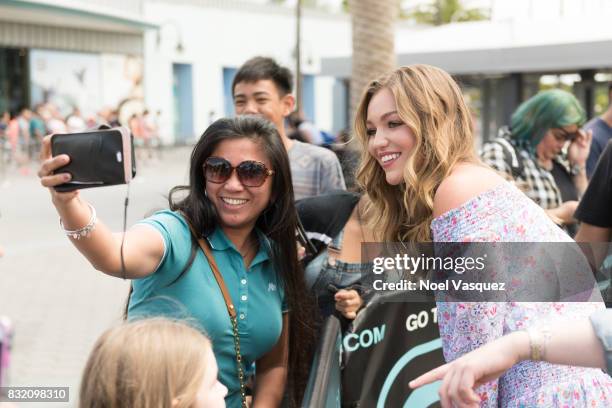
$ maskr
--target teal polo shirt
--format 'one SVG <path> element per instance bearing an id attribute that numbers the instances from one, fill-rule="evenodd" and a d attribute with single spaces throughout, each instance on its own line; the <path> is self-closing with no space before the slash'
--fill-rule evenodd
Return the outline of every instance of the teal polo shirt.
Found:
<path id="1" fill-rule="evenodd" d="M 164 254 L 155 272 L 148 277 L 133 281 L 133 292 L 129 302 L 128 319 L 162 316 L 189 321 L 210 337 L 219 368 L 219 379 L 228 389 L 226 403 L 229 408 L 240 407 L 239 384 L 232 326 L 222 294 L 203 252 L 199 247 L 192 266 L 180 279 L 176 279 L 189 260 L 191 249 L 190 231 L 183 217 L 175 212 L 163 210 L 140 222 L 153 227 L 161 233 L 165 245 Z M 247 270 L 241 255 L 218 226 L 208 238 L 215 259 L 236 308 L 241 351 L 243 358 L 243 368 L 246 374 L 251 374 L 254 362 L 268 352 L 278 341 L 282 328 L 282 314 L 286 309 L 282 279 L 276 272 L 270 257 L 271 242 L 258 230 L 259 250 Z"/>

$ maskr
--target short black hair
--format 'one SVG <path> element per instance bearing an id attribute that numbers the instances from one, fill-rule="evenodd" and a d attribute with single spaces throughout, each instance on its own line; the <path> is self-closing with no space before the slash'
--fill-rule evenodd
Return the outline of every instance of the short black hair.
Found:
<path id="1" fill-rule="evenodd" d="M 288 68 L 279 65 L 273 58 L 258 56 L 248 60 L 240 67 L 233 80 L 232 85 L 232 95 L 236 85 L 241 82 L 255 82 L 261 80 L 272 80 L 276 86 L 281 96 L 291 93 L 293 89 L 293 76 L 291 72 Z"/>

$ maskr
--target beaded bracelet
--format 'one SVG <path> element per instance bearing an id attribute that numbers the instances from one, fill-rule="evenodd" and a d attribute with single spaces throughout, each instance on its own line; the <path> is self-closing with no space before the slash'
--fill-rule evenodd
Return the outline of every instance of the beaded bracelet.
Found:
<path id="1" fill-rule="evenodd" d="M 91 232 L 95 229 L 95 226 L 97 222 L 97 216 L 95 208 L 91 204 L 87 203 L 91 211 L 91 216 L 88 224 L 81 228 L 76 230 L 66 230 L 63 225 L 61 218 L 60 219 L 60 225 L 64 233 L 69 237 L 78 240 L 85 237 L 89 236 Z"/>

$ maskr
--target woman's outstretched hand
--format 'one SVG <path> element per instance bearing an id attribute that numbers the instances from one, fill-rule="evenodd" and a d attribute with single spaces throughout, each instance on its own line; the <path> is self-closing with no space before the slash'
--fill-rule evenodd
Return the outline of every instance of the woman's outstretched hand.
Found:
<path id="1" fill-rule="evenodd" d="M 410 388 L 417 388 L 441 379 L 442 383 L 439 391 L 442 407 L 447 408 L 455 407 L 462 408 L 479 408 L 481 400 L 474 389 L 487 382 L 496 379 L 522 359 L 529 348 L 529 340 L 527 332 L 514 332 L 485 345 L 451 362 L 434 369 L 422 375 L 409 383 Z"/>

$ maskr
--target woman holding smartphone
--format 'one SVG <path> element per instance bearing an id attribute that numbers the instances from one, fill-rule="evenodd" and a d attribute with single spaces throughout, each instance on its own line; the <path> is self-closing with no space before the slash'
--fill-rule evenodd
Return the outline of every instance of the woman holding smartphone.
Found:
<path id="1" fill-rule="evenodd" d="M 296 217 L 288 158 L 275 128 L 265 120 L 253 116 L 215 121 L 202 135 L 191 155 L 189 185 L 176 187 L 170 191 L 169 210 L 161 211 L 135 225 L 125 233 L 123 249 L 121 234 L 114 234 L 96 217 L 94 207 L 81 198 L 78 191 L 58 193 L 53 187 L 70 180 L 70 174 L 53 172 L 69 162 L 67 155 L 50 156 L 50 136 L 43 141 L 43 161 L 39 174 L 43 186 L 48 187 L 66 234 L 95 268 L 112 276 L 133 279 L 133 290 L 128 307 L 128 318 L 168 315 L 185 317 L 198 323 L 211 339 L 220 370 L 220 380 L 228 388 L 227 407 L 245 406 L 245 383 L 256 362 L 256 371 L 253 407 L 275 407 L 280 405 L 288 382 L 292 403 L 298 404 L 308 368 L 308 353 L 313 337 L 311 324 L 312 310 L 305 293 L 303 275 L 299 268 L 295 241 Z"/>

